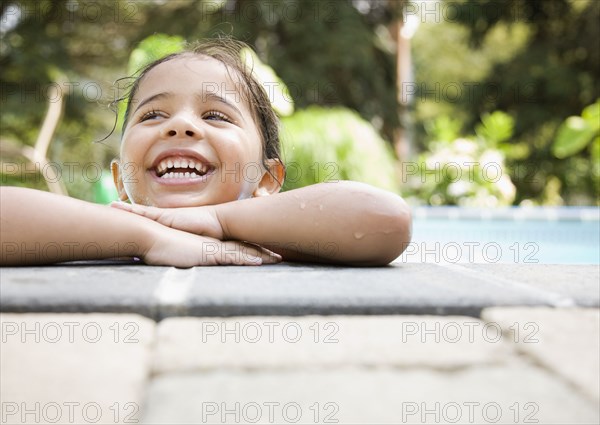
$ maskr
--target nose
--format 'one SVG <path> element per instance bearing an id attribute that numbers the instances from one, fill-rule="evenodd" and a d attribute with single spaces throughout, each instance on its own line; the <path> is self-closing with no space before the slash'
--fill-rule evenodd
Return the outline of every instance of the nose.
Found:
<path id="1" fill-rule="evenodd" d="M 196 125 L 191 117 L 179 115 L 171 118 L 168 121 L 161 131 L 163 137 L 177 137 L 202 138 L 202 130 Z"/>

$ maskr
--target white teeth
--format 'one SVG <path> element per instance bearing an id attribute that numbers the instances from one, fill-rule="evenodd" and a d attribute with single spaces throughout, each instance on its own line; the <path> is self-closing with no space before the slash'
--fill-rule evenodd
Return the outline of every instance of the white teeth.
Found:
<path id="1" fill-rule="evenodd" d="M 165 178 L 177 178 L 177 174 L 182 174 L 182 179 L 184 174 L 182 173 L 166 172 L 170 169 L 175 168 L 186 168 L 193 169 L 197 170 L 199 174 L 205 175 L 208 171 L 208 166 L 202 163 L 191 158 L 168 158 L 164 159 L 157 165 L 156 170 L 158 174 Z M 201 177 L 194 173 L 185 173 L 190 175 L 187 177 L 196 178 Z"/>
<path id="2" fill-rule="evenodd" d="M 187 172 L 184 173 L 180 172 L 169 172 L 162 175 L 161 178 L 166 179 L 185 179 L 183 178 L 190 179 L 197 179 L 203 177 L 193 173 Z"/>

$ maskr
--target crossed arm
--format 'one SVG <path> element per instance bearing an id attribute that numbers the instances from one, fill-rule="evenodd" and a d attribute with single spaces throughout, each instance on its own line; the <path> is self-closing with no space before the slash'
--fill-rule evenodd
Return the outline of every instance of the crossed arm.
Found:
<path id="1" fill-rule="evenodd" d="M 125 204 L 114 204 L 112 208 L 34 190 L 10 187 L 0 187 L 1 226 L 0 237 L 1 250 L 0 265 L 19 265 L 53 263 L 65 261 L 122 257 L 139 257 L 149 264 L 189 267 L 197 265 L 234 264 L 264 264 L 281 261 L 309 261 L 356 265 L 385 265 L 401 254 L 410 240 L 411 224 L 409 209 L 399 196 L 354 181 L 319 184 L 283 193 L 211 206 L 165 209 Z"/>

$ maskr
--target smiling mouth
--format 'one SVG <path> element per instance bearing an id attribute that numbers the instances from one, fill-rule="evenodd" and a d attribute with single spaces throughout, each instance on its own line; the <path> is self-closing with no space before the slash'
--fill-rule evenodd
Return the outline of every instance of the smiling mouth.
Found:
<path id="1" fill-rule="evenodd" d="M 162 179 L 199 179 L 214 170 L 214 167 L 209 164 L 205 163 L 193 158 L 175 157 L 168 157 L 161 160 L 153 169 L 158 177 Z"/>

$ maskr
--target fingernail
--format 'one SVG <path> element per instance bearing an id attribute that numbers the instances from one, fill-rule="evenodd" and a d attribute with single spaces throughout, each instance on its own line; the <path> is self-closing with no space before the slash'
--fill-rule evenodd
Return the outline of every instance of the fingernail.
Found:
<path id="1" fill-rule="evenodd" d="M 267 260 L 268 263 L 270 264 L 274 264 L 280 262 L 281 262 L 282 258 L 279 254 L 271 253 Z"/>

